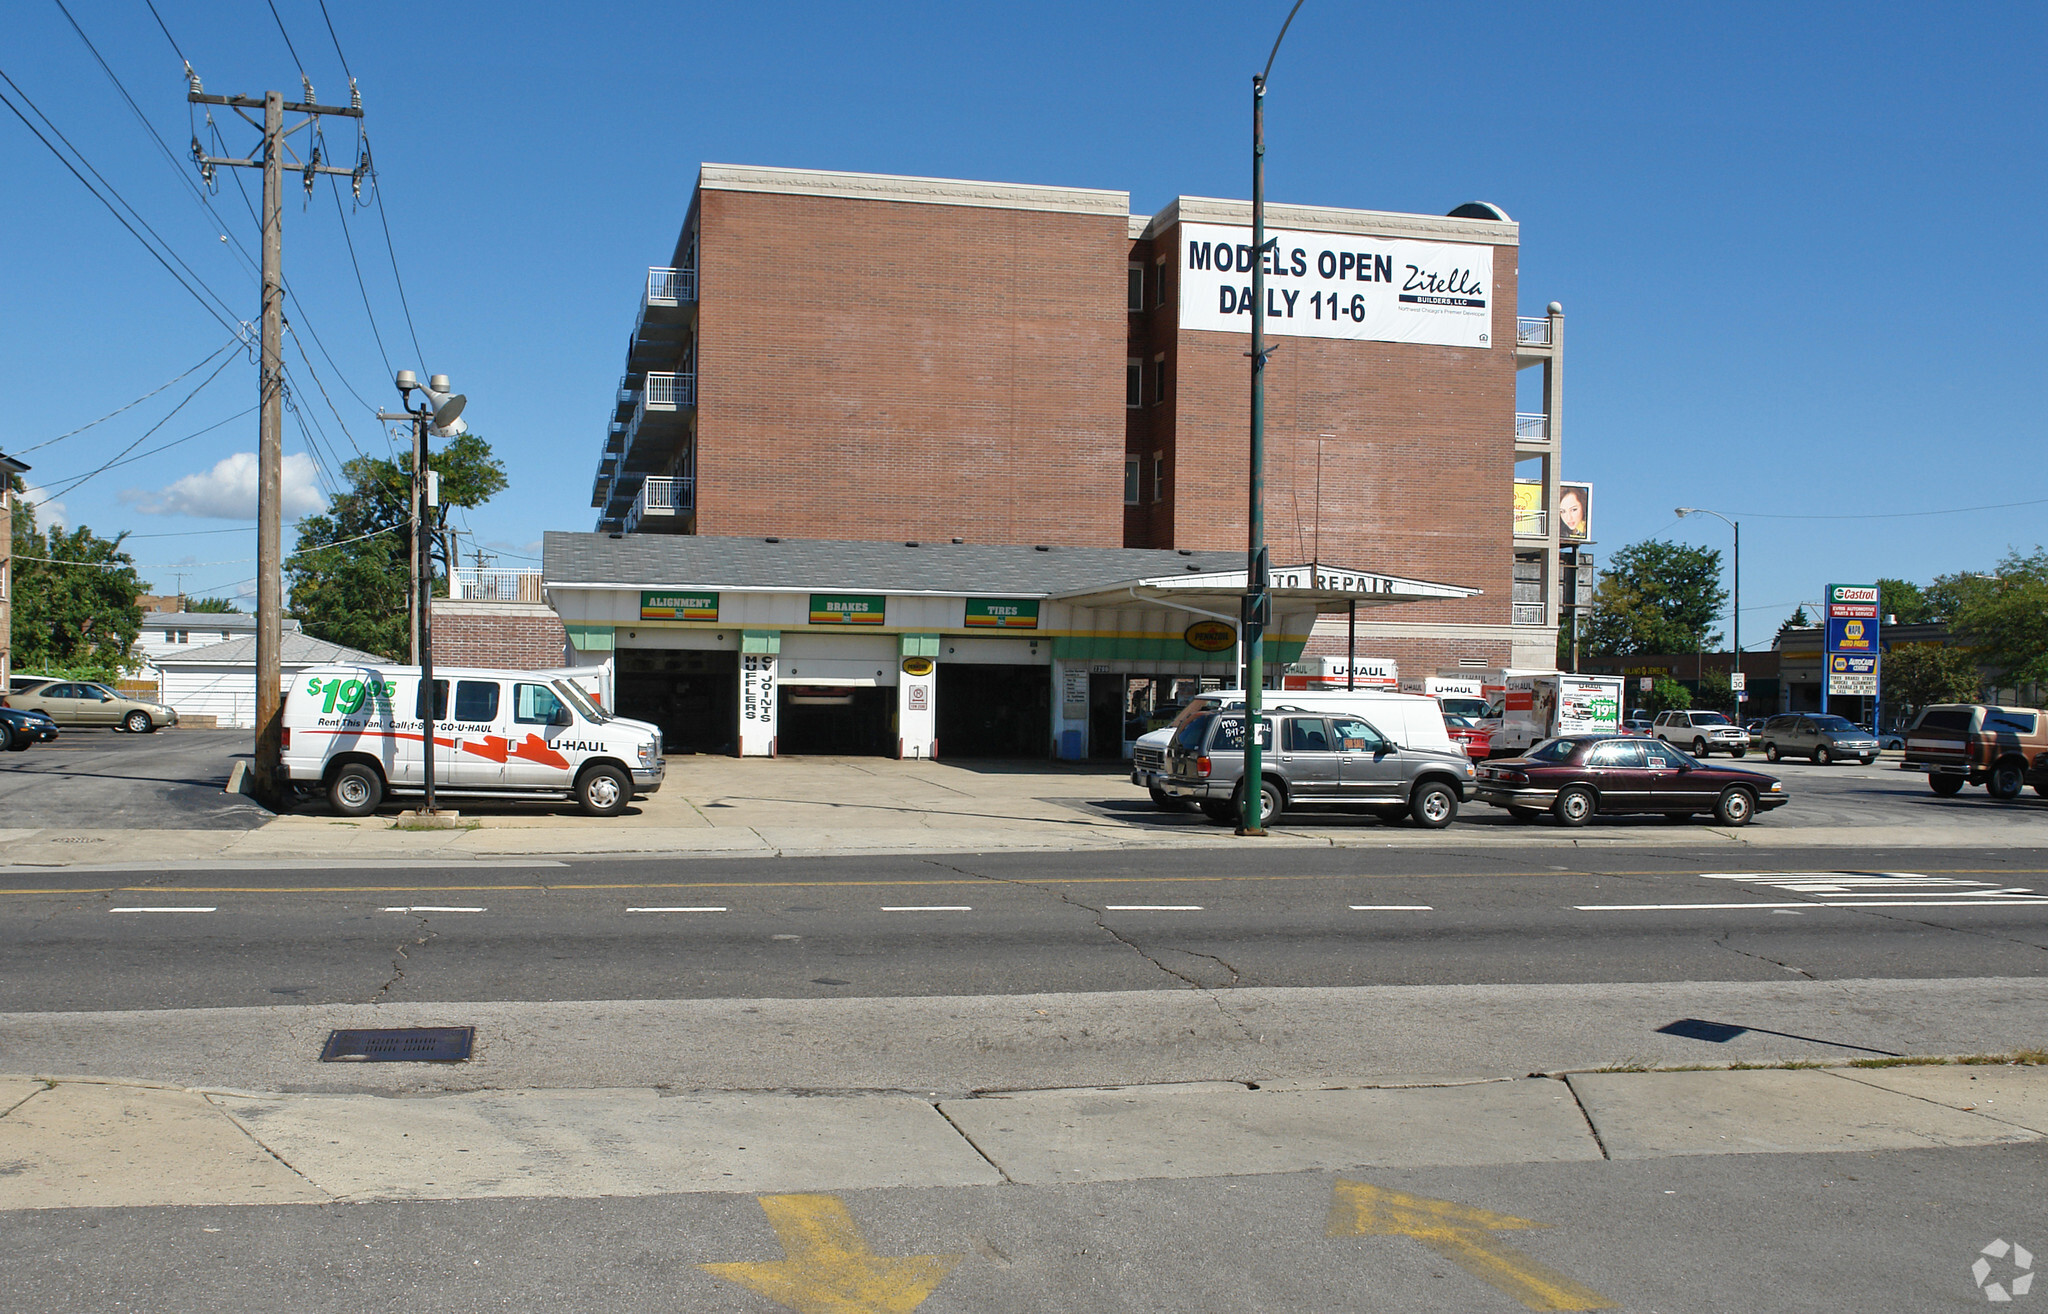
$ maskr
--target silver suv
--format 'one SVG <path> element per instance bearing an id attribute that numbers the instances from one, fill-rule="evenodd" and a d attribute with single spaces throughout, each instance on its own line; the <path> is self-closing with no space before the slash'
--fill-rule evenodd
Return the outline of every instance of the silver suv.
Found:
<path id="1" fill-rule="evenodd" d="M 1750 742 L 1748 732 L 1721 713 L 1708 711 L 1665 711 L 1657 715 L 1653 723 L 1653 736 L 1690 752 L 1695 758 L 1705 759 L 1714 751 L 1724 751 L 1736 758 L 1745 757 Z"/>
<path id="2" fill-rule="evenodd" d="M 1311 806 L 1370 811 L 1390 820 L 1409 817 L 1427 828 L 1442 828 L 1452 821 L 1474 777 L 1474 767 L 1462 752 L 1401 747 L 1363 718 L 1350 714 L 1278 711 L 1261 719 L 1263 817 L 1270 820 L 1286 810 Z M 1183 724 L 1166 753 L 1167 773 L 1159 783 L 1167 795 L 1194 801 L 1214 824 L 1230 824 L 1242 811 L 1246 722 L 1242 713 L 1205 713 Z"/>
<path id="3" fill-rule="evenodd" d="M 1852 758 L 1866 765 L 1877 759 L 1881 746 L 1876 736 L 1838 715 L 1813 713 L 1795 713 L 1775 716 L 1767 720 L 1760 736 L 1765 757 L 1773 763 L 1786 756 L 1804 756 L 1823 766 L 1838 759 Z"/>

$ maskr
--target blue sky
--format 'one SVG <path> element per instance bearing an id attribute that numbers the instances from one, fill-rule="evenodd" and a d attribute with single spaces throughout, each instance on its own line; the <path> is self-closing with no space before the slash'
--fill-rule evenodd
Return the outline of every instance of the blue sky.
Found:
<path id="1" fill-rule="evenodd" d="M 1670 514 L 1683 503 L 1743 518 L 1745 646 L 1762 646 L 1791 606 L 1836 582 L 1982 568 L 2045 539 L 2042 504 L 1966 514 L 1906 515 L 2036 500 L 2042 421 L 2045 10 L 2038 6 L 1355 5 L 1307 0 L 1275 66 L 1267 113 L 1271 199 L 1434 213 L 1483 197 L 1522 222 L 1522 310 L 1562 301 L 1568 316 L 1565 478 L 1593 481 L 1601 553 L 1652 535 L 1726 548 L 1726 526 Z M 385 363 L 448 373 L 509 468 L 511 489 L 466 519 L 480 543 L 520 566 L 546 528 L 589 528 L 589 480 L 645 266 L 666 262 L 701 160 L 1121 188 L 1147 214 L 1177 194 L 1248 195 L 1248 89 L 1287 3 L 925 5 L 329 4 L 341 52 L 360 83 L 411 326 L 402 312 L 377 210 L 341 215 L 324 183 L 307 206 L 288 188 L 284 255 L 313 372 L 287 347 L 303 406 L 325 432 L 312 453 L 288 416 L 296 506 L 317 506 L 321 465 L 386 444 L 366 405 L 395 402 Z M 0 249 L 11 313 L 0 322 L 1 449 L 32 461 L 37 485 L 57 490 L 135 442 L 220 360 L 112 421 L 30 451 L 187 371 L 230 337 L 13 117 L 0 111 Z M 69 521 L 131 532 L 146 579 L 198 593 L 246 589 L 254 570 L 245 467 L 255 439 L 253 367 L 237 358 L 135 452 L 229 422 L 62 493 Z M 256 313 L 255 282 L 51 0 L 13 5 L 0 66 L 240 318 Z M 298 65 L 265 0 L 155 0 L 164 24 L 213 92 L 296 91 Z M 64 0 L 174 154 L 191 137 L 180 64 L 143 0 Z M 275 0 L 286 32 L 323 103 L 345 102 L 348 85 L 317 0 Z M 254 251 L 255 224 L 225 171 L 214 204 L 232 237 Z M 355 134 L 337 119 L 326 134 L 330 160 L 354 162 Z M 373 339 L 343 228 L 357 253 L 384 352 Z M 246 149 L 254 132 L 235 121 L 227 144 Z"/>

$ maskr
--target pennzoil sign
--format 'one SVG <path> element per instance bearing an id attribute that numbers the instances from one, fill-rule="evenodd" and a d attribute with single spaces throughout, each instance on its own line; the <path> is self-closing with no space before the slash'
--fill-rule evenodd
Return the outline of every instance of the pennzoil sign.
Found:
<path id="1" fill-rule="evenodd" d="M 1221 652 L 1233 648 L 1237 642 L 1237 634 L 1234 628 L 1223 622 L 1205 619 L 1190 626 L 1184 632 L 1184 640 L 1190 647 L 1202 652 Z"/>

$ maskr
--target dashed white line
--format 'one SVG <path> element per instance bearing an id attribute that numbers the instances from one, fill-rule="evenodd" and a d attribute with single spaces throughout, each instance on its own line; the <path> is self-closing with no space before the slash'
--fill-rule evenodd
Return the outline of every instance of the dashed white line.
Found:
<path id="1" fill-rule="evenodd" d="M 673 907 L 630 907 L 625 910 L 631 913 L 723 913 L 729 909 L 722 906 L 675 906 Z"/>
<path id="2" fill-rule="evenodd" d="M 385 907 L 382 911 L 400 913 L 482 913 L 487 911 L 486 907 L 472 906 L 432 906 L 416 905 L 408 906 Z"/>
<path id="3" fill-rule="evenodd" d="M 1106 911 L 1201 911 L 1205 908 L 1200 905 L 1104 905 Z"/>
<path id="4" fill-rule="evenodd" d="M 117 907 L 107 910 L 113 913 L 212 913 L 217 911 L 217 907 L 207 906 L 151 906 L 147 907 Z"/>
<path id="5" fill-rule="evenodd" d="M 1434 911 L 1433 906 L 1427 905 L 1349 905 L 1350 910 L 1359 911 Z"/>
<path id="6" fill-rule="evenodd" d="M 881 910 L 887 912 L 965 912 L 973 910 L 971 906 L 963 905 L 929 905 L 925 906 L 883 906 Z"/>
<path id="7" fill-rule="evenodd" d="M 1576 910 L 1589 911 L 1701 910 L 1774 909 L 1794 908 L 1803 909 L 1841 905 L 1825 905 L 1808 902 L 1788 903 L 1746 902 L 1742 903 L 1668 903 L 1613 905 L 1575 905 Z"/>

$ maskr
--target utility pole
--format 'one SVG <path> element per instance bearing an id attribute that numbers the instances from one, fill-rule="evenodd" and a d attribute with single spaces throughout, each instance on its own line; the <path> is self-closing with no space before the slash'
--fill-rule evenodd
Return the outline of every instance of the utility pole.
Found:
<path id="1" fill-rule="evenodd" d="M 287 104 L 281 92 L 268 91 L 261 97 L 207 95 L 188 63 L 188 102 L 228 107 L 262 133 L 261 149 L 243 158 L 208 156 L 194 137 L 191 155 L 209 186 L 217 167 L 259 168 L 262 172 L 261 326 L 256 657 L 256 728 L 254 750 L 254 795 L 272 808 L 282 801 L 286 784 L 282 770 L 281 591 L 281 436 L 283 389 L 282 179 L 291 136 L 329 115 L 360 119 L 363 112 L 352 83 L 352 106 L 338 107 L 317 105 L 309 82 L 303 83 L 304 100 Z M 303 162 L 294 157 L 289 166 L 302 175 L 309 194 L 317 174 L 335 174 L 360 179 L 369 166 L 364 158 L 351 170 L 324 165 L 317 145 Z M 284 122 L 287 113 L 308 116 L 288 129 Z M 248 113 L 260 109 L 261 123 Z"/>

